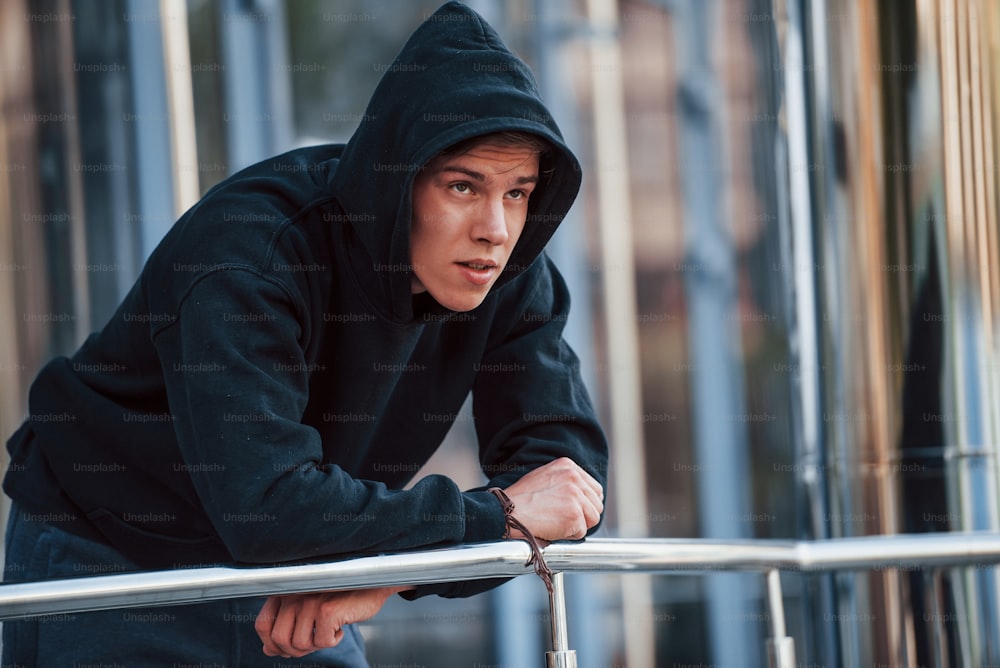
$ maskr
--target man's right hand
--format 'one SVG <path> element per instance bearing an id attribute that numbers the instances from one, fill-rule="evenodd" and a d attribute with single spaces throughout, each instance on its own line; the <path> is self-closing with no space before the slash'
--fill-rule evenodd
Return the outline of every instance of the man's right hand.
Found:
<path id="1" fill-rule="evenodd" d="M 522 522 L 537 539 L 547 541 L 584 538 L 588 530 L 597 525 L 603 510 L 603 489 L 595 479 L 569 458 L 564 457 L 553 461 L 533 470 L 504 490 L 515 506 L 513 516 Z M 511 529 L 511 538 L 523 538 L 520 531 Z"/>

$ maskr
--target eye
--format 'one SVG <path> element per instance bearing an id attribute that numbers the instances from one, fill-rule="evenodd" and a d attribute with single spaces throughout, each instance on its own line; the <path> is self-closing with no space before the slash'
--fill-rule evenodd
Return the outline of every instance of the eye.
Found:
<path id="1" fill-rule="evenodd" d="M 526 199 L 529 197 L 530 193 L 526 191 L 521 189 L 516 189 L 518 190 L 513 190 L 508 193 L 509 198 L 517 200 Z"/>
<path id="2" fill-rule="evenodd" d="M 458 182 L 451 185 L 451 188 L 455 191 L 462 194 L 471 192 L 471 188 L 469 184 L 465 182 Z"/>

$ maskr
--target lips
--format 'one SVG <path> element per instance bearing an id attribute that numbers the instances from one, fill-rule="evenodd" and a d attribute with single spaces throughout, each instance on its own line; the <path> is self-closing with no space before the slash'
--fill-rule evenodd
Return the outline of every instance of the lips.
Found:
<path id="1" fill-rule="evenodd" d="M 488 284 L 492 279 L 495 272 L 499 267 L 498 263 L 492 260 L 476 258 L 471 260 L 459 261 L 455 263 L 459 268 L 460 272 L 465 280 L 475 285 L 480 286 Z"/>
<path id="2" fill-rule="evenodd" d="M 498 267 L 498 263 L 489 259 L 474 259 L 470 260 L 456 262 L 458 264 L 472 268 L 477 270 L 494 269 Z"/>

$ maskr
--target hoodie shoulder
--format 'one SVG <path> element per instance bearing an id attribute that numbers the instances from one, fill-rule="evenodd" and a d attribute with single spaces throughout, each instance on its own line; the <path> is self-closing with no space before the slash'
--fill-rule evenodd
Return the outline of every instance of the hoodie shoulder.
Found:
<path id="1" fill-rule="evenodd" d="M 318 266 L 326 261 L 318 258 L 330 256 L 330 231 L 341 218 L 329 186 L 343 148 L 339 145 L 325 145 L 294 150 L 254 164 L 227 178 L 212 188 L 178 220 L 154 251 L 143 273 L 149 285 L 171 285 L 172 302 L 180 298 L 200 277 L 216 271 L 240 268 L 263 275 L 282 275 L 284 267 Z"/>

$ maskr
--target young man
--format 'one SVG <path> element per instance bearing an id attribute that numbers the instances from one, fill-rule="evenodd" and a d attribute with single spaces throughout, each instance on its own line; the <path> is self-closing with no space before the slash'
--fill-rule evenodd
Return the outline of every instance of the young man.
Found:
<path id="1" fill-rule="evenodd" d="M 608 449 L 579 376 L 577 359 L 560 336 L 570 302 L 563 282 L 542 249 L 572 203 L 580 185 L 579 167 L 544 107 L 526 67 L 479 16 L 455 2 L 433 14 L 411 37 L 374 93 L 363 122 L 347 145 L 300 149 L 249 168 L 218 185 L 182 217 L 159 245 L 113 319 L 71 358 L 57 358 L 41 370 L 28 395 L 31 418 L 7 443 L 13 461 L 3 486 L 14 502 L 7 543 L 8 581 L 222 562 L 275 563 L 519 537 L 493 488 L 502 489 L 514 504 L 513 516 L 539 540 L 581 539 L 598 524 L 602 511 Z M 310 665 L 365 666 L 363 642 L 351 623 L 372 617 L 395 588 L 99 613 L 4 625 L 4 663 L 53 666 L 113 659 L 128 666 L 204 662 L 244 666 L 295 665 L 276 658 L 306 656 Z M 464 492 L 444 476 L 428 476 L 403 489 L 438 445 L 470 390 L 486 487 Z M 470 596 L 496 583 L 474 582 L 416 588 L 402 595 Z"/>

